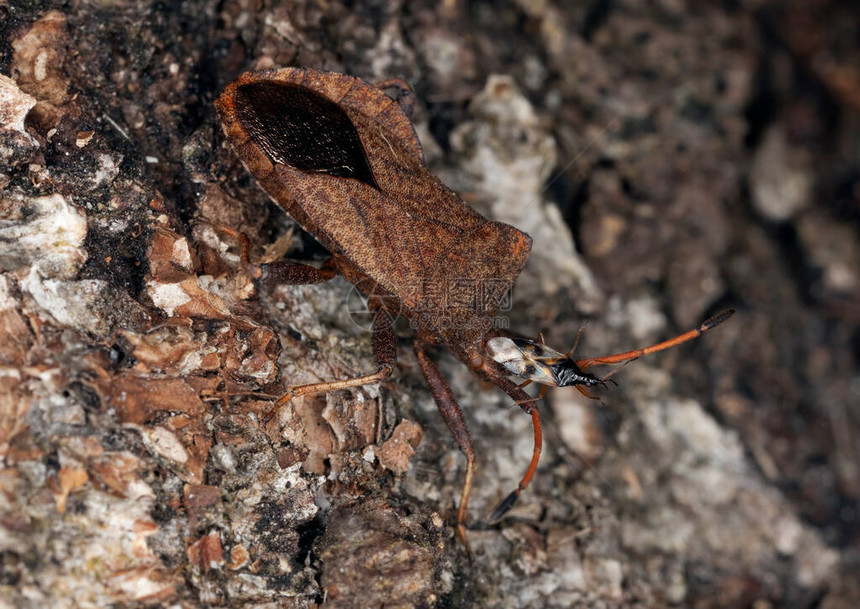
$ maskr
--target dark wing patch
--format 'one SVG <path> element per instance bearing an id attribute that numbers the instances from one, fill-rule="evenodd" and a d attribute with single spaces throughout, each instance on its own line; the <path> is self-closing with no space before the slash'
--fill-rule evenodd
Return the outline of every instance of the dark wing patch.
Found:
<path id="1" fill-rule="evenodd" d="M 530 339 L 516 337 L 511 339 L 524 356 L 537 361 L 542 361 L 563 359 L 565 355 L 548 347 Z"/>
<path id="2" fill-rule="evenodd" d="M 358 132 L 349 117 L 337 104 L 305 87 L 282 82 L 262 81 L 239 85 L 235 95 L 235 108 L 239 119 L 247 132 L 272 160 L 302 171 L 320 173 L 343 178 L 353 178 L 378 189 Z"/>

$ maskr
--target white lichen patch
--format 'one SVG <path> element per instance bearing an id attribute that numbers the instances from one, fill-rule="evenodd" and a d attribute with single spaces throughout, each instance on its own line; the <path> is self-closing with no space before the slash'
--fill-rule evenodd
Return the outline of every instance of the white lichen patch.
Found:
<path id="1" fill-rule="evenodd" d="M 36 264 L 31 269 L 28 275 L 21 280 L 21 288 L 30 294 L 40 309 L 48 313 L 61 325 L 98 335 L 106 331 L 105 321 L 97 313 L 108 289 L 108 284 L 101 280 L 90 280 L 70 281 L 44 278 L 41 264 Z"/>
<path id="2" fill-rule="evenodd" d="M 92 185 L 91 189 L 113 181 L 119 175 L 119 165 L 116 159 L 111 154 L 102 153 L 97 156 L 98 162 L 98 167 L 95 172 L 91 177 Z"/>
<path id="3" fill-rule="evenodd" d="M 234 511 L 231 515 L 232 531 L 235 539 L 239 541 L 253 539 L 257 534 L 254 529 L 258 518 L 255 514 L 259 506 L 275 502 L 288 502 L 289 510 L 281 513 L 285 524 L 289 522 L 299 523 L 311 520 L 319 513 L 320 509 L 316 495 L 321 495 L 320 489 L 324 481 L 324 476 L 309 476 L 303 471 L 301 462 L 282 470 L 275 471 L 264 469 L 257 474 L 265 479 L 265 483 L 243 488 L 237 492 L 231 505 Z"/>
<path id="4" fill-rule="evenodd" d="M 248 377 L 257 379 L 264 382 L 277 376 L 277 368 L 274 361 L 266 361 L 260 364 L 256 356 L 251 356 L 243 360 L 239 370 L 244 375 Z"/>
<path id="5" fill-rule="evenodd" d="M 36 99 L 20 90 L 15 81 L 4 75 L 0 74 L 0 132 L 16 133 L 32 144 L 37 144 L 36 140 L 26 131 L 24 121 L 31 108 L 37 103 Z"/>
<path id="6" fill-rule="evenodd" d="M 164 581 L 154 587 L 150 585 L 147 571 L 157 565 L 157 558 L 146 543 L 146 537 L 156 532 L 157 528 L 150 515 L 153 508 L 154 494 L 151 488 L 139 480 L 127 486 L 127 496 L 119 499 L 105 493 L 95 491 L 87 492 L 83 499 L 88 508 L 80 520 L 80 527 L 86 527 L 86 531 L 75 553 L 79 555 L 82 567 L 91 566 L 90 576 L 106 585 L 105 593 L 112 594 L 119 591 L 134 598 L 145 598 L 166 587 Z M 75 516 L 70 516 L 68 524 L 75 526 Z M 93 592 L 98 588 L 89 588 Z"/>
<path id="7" fill-rule="evenodd" d="M 641 418 L 653 440 L 661 445 L 680 444 L 691 453 L 690 458 L 699 462 L 703 459 L 724 464 L 737 468 L 744 468 L 743 449 L 736 433 L 723 430 L 714 419 L 708 416 L 695 400 L 684 400 L 660 401 L 656 400 L 647 405 Z"/>
<path id="8" fill-rule="evenodd" d="M 202 275 L 197 278 L 198 284 L 203 291 L 209 293 L 220 305 L 223 309 L 225 315 L 236 304 L 238 300 L 245 300 L 249 298 L 253 295 L 254 291 L 253 281 L 245 274 L 239 273 L 233 275 L 216 278 L 209 275 Z"/>
<path id="9" fill-rule="evenodd" d="M 211 319 L 227 319 L 231 317 L 230 309 L 225 301 L 217 292 L 212 289 L 213 282 L 210 276 L 192 276 L 178 282 L 162 282 L 154 280 L 147 281 L 147 291 L 156 306 L 162 309 L 168 316 L 187 316 Z"/>
<path id="10" fill-rule="evenodd" d="M 376 458 L 373 444 L 372 446 L 368 446 L 362 456 L 363 460 L 369 463 L 374 463 Z"/>
<path id="11" fill-rule="evenodd" d="M 622 520 L 622 543 L 636 552 L 663 552 L 684 553 L 693 561 L 697 557 L 724 564 L 725 568 L 763 561 L 763 553 L 771 554 L 770 560 L 792 560 L 795 577 L 806 586 L 821 586 L 838 559 L 838 554 L 824 544 L 817 532 L 800 521 L 784 497 L 765 483 L 749 464 L 737 433 L 723 428 L 694 400 L 676 398 L 667 400 L 644 399 L 640 406 L 641 420 L 650 443 L 661 448 L 648 463 L 630 463 L 641 482 L 650 509 L 644 514 L 633 513 Z"/>
<path id="12" fill-rule="evenodd" d="M 811 167 L 812 160 L 810 154 L 800 146 L 791 146 L 783 128 L 775 125 L 767 131 L 755 156 L 750 174 L 753 206 L 762 216 L 776 222 L 788 220 L 809 204 L 811 200 L 813 181 Z"/>
<path id="13" fill-rule="evenodd" d="M 174 316 L 176 308 L 190 302 L 191 298 L 179 283 L 165 283 L 152 280 L 147 283 L 147 292 L 154 305 L 163 311 L 169 316 Z"/>
<path id="14" fill-rule="evenodd" d="M 20 304 L 19 300 L 14 296 L 12 291 L 13 287 L 13 280 L 9 277 L 3 274 L 0 274 L 0 313 L 9 310 L 17 308 Z"/>
<path id="15" fill-rule="evenodd" d="M 630 337 L 638 344 L 648 344 L 648 341 L 652 341 L 666 328 L 667 322 L 665 314 L 661 311 L 659 301 L 650 295 L 637 298 L 633 298 L 625 303 L 618 299 L 612 298 L 622 307 L 627 310 L 622 314 L 628 321 Z"/>
<path id="16" fill-rule="evenodd" d="M 183 356 L 177 367 L 182 374 L 191 374 L 199 370 L 209 356 L 218 356 L 219 352 L 215 346 L 207 345 L 200 349 L 190 351 Z"/>
<path id="17" fill-rule="evenodd" d="M 12 548 L 39 556 L 39 571 L 25 571 L 17 589 L 32 603 L 18 606 L 70 607 L 103 607 L 133 599 L 142 599 L 168 595 L 179 580 L 161 564 L 158 554 L 147 544 L 147 539 L 159 530 L 151 515 L 154 508 L 155 493 L 140 477 L 136 458 L 128 453 L 105 454 L 102 471 L 108 471 L 112 462 L 130 464 L 116 471 L 125 482 L 122 489 L 102 489 L 89 482 L 73 494 L 74 509 L 68 509 L 62 514 L 56 511 L 52 501 L 39 503 L 38 495 L 19 499 L 26 505 L 1 506 L 5 509 L 13 508 L 33 519 L 38 513 L 39 526 L 30 527 L 26 536 L 13 541 Z"/>
<path id="18" fill-rule="evenodd" d="M 593 276 L 575 250 L 572 235 L 557 207 L 546 202 L 544 197 L 545 185 L 557 161 L 555 141 L 541 126 L 538 117 L 530 103 L 519 91 L 511 78 L 504 76 L 492 76 L 488 80 L 484 90 L 475 97 L 470 107 L 475 119 L 458 127 L 451 135 L 451 144 L 465 159 L 464 168 L 477 179 L 476 190 L 489 202 L 493 218 L 513 225 L 529 234 L 533 238 L 532 252 L 528 266 L 520 281 L 534 281 L 530 277 L 538 278 L 541 292 L 552 295 L 572 285 L 576 286 L 578 306 L 584 311 L 593 311 L 603 298 Z"/>
<path id="19" fill-rule="evenodd" d="M 189 461 L 189 454 L 177 436 L 169 430 L 163 427 L 155 427 L 141 430 L 141 436 L 148 449 L 161 457 L 170 461 L 182 465 Z"/>
<path id="20" fill-rule="evenodd" d="M 184 269 L 193 269 L 193 262 L 191 253 L 187 239 L 183 237 L 175 241 L 173 245 L 171 260 Z"/>
<path id="21" fill-rule="evenodd" d="M 13 194 L 4 198 L 3 205 L 11 210 L 11 219 L 0 222 L 0 244 L 4 245 L 0 250 L 0 270 L 14 270 L 22 267 L 38 265 L 42 278 L 70 279 L 88 258 L 82 246 L 87 233 L 87 223 L 85 215 L 68 202 L 61 194 L 55 194 L 38 197 L 27 198 Z"/>
<path id="22" fill-rule="evenodd" d="M 592 459 L 597 457 L 602 446 L 601 442 L 602 436 L 596 423 L 590 401 L 572 387 L 554 389 L 550 396 L 549 402 L 556 415 L 558 433 L 566 446 L 582 458 Z"/>

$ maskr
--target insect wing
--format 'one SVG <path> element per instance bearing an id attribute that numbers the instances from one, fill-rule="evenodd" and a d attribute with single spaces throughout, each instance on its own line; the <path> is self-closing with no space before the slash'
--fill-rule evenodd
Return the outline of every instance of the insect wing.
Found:
<path id="1" fill-rule="evenodd" d="M 551 364 L 555 363 L 559 360 L 564 359 L 565 355 L 543 344 L 533 340 L 518 337 L 510 339 L 522 352 L 530 358 L 547 364 Z"/>
<path id="2" fill-rule="evenodd" d="M 564 355 L 531 340 L 505 337 L 496 337 L 487 341 L 486 348 L 487 354 L 495 361 L 500 364 L 513 374 L 531 381 L 547 385 L 554 385 L 558 384 L 552 372 L 551 365 L 560 359 L 564 359 Z"/>
<path id="3" fill-rule="evenodd" d="M 365 152 L 355 128 L 343 110 L 336 104 L 310 89 L 295 84 L 272 81 L 257 81 L 241 85 L 236 89 L 234 101 L 237 116 L 251 137 L 265 152 L 270 159 L 303 171 L 322 173 L 338 177 L 351 178 L 376 186 Z M 291 120 L 283 120 L 286 115 Z"/>

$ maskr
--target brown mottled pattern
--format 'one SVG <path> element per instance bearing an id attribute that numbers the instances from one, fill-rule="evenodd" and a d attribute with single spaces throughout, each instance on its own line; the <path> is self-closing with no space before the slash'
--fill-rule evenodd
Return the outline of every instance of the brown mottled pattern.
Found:
<path id="1" fill-rule="evenodd" d="M 447 343 L 480 342 L 485 321 L 495 313 L 495 305 L 523 268 L 530 250 L 531 238 L 507 224 L 488 221 L 464 203 L 427 169 L 414 128 L 395 102 L 374 86 L 349 76 L 290 68 L 274 72 L 245 74 L 228 87 L 216 103 L 226 134 L 240 157 L 273 199 L 340 260 L 349 260 L 342 270 L 349 280 L 357 282 L 366 277 L 401 300 L 406 307 L 401 311 Z M 238 120 L 234 105 L 236 90 L 243 85 L 264 80 L 300 84 L 337 103 L 349 117 L 358 132 L 379 190 L 357 180 L 303 171 L 278 163 L 273 164 Z M 457 317 L 459 329 L 449 329 L 440 319 Z M 493 285 L 491 297 L 486 297 L 486 285 Z M 451 303 L 457 303 L 456 311 L 450 309 Z M 463 327 L 470 329 L 465 338 Z"/>

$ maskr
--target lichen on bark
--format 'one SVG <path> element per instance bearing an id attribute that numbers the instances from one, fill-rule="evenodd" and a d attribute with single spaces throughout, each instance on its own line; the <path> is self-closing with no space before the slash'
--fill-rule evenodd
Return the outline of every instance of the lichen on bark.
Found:
<path id="1" fill-rule="evenodd" d="M 240 2 L 0 4 L 0 606 L 437 606 L 854 606 L 860 597 L 855 581 L 858 529 L 850 514 L 860 495 L 857 444 L 858 313 L 857 160 L 857 44 L 839 24 L 860 24 L 856 9 L 829 2 L 808 6 L 767 2 L 724 5 L 516 2 L 498 4 L 301 2 L 265 5 Z M 489 526 L 485 515 L 518 482 L 531 451 L 530 420 L 440 352 L 440 366 L 467 414 L 479 457 L 468 532 L 475 554 L 470 562 L 449 529 L 465 466 L 417 372 L 407 327 L 398 326 L 401 357 L 395 376 L 381 385 L 303 398 L 275 413 L 273 403 L 287 385 L 352 376 L 372 369 L 370 337 L 350 313 L 351 287 L 341 280 L 313 286 L 261 286 L 250 278 L 228 228 L 250 236 L 254 261 L 287 256 L 317 265 L 326 254 L 267 198 L 224 144 L 211 104 L 218 92 L 241 71 L 289 65 L 343 71 L 372 81 L 403 76 L 416 88 L 415 122 L 431 167 L 481 213 L 519 225 L 542 241 L 501 320 L 528 336 L 543 331 L 552 345 L 571 345 L 584 317 L 592 317 L 577 352 L 598 355 L 631 348 L 689 328 L 717 307 L 738 306 L 737 316 L 699 342 L 628 366 L 600 405 L 559 389 L 545 402 L 546 448 L 537 477 L 506 520 Z"/>

